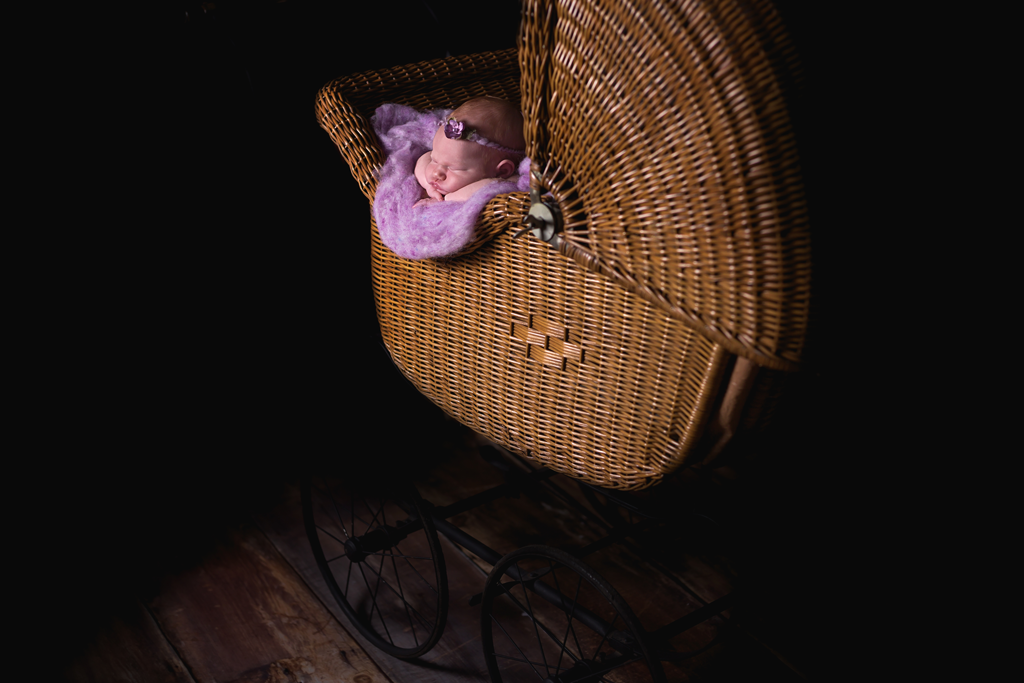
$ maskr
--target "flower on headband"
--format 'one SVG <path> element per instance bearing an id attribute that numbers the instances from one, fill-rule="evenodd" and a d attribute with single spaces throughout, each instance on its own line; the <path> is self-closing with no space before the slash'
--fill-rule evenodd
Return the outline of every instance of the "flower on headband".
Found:
<path id="1" fill-rule="evenodd" d="M 468 138 L 473 131 L 472 130 L 468 131 L 465 130 L 465 123 L 450 118 L 446 123 L 444 127 L 445 136 L 449 139 L 459 139 Z"/>
<path id="2" fill-rule="evenodd" d="M 503 146 L 482 136 L 477 133 L 476 129 L 466 128 L 465 123 L 452 118 L 444 122 L 444 131 L 446 138 L 456 140 L 463 140 L 472 142 L 495 149 L 510 154 L 524 154 L 526 150 L 514 149 Z M 441 120 L 437 125 L 441 125 Z"/>

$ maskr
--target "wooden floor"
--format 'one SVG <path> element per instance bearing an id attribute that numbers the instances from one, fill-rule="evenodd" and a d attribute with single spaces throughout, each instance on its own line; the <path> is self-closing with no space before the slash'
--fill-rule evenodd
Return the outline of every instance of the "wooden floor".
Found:
<path id="1" fill-rule="evenodd" d="M 420 661 L 399 661 L 376 650 L 345 620 L 318 571 L 303 529 L 298 484 L 292 480 L 279 489 L 276 498 L 222 532 L 214 545 L 191 565 L 164 574 L 155 589 L 110 617 L 63 670 L 66 680 L 76 683 L 135 681 L 207 683 L 320 682 L 464 683 L 489 680 L 480 647 L 479 606 L 471 606 L 470 597 L 479 592 L 490 566 L 442 538 L 450 585 L 450 615 L 442 641 Z M 648 630 L 656 628 L 729 591 L 736 583 L 735 567 L 722 555 L 684 546 L 678 539 L 647 541 L 626 541 L 589 557 L 586 561 L 620 591 Z M 574 482 L 558 477 L 551 480 L 564 497 L 547 493 L 500 500 L 454 518 L 454 523 L 502 553 L 533 543 L 576 548 L 599 537 L 605 527 L 598 517 L 566 502 L 569 497 L 583 501 Z M 757 607 L 736 634 L 691 660 L 665 666 L 670 681 L 803 680 L 798 648 L 788 651 L 785 637 Z M 418 487 L 427 500 L 442 506 L 504 481 L 501 474 L 479 455 L 480 442 L 471 432 L 452 426 L 441 454 L 419 478 Z"/>

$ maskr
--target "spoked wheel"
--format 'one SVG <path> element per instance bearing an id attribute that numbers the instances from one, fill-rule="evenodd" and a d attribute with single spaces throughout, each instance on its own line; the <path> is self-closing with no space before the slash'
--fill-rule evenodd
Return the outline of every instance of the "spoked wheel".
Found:
<path id="1" fill-rule="evenodd" d="M 306 530 L 319 568 L 332 594 L 352 624 L 379 649 L 395 657 L 412 658 L 423 655 L 437 643 L 446 623 L 448 604 L 448 584 L 443 555 L 433 523 L 423 512 L 420 497 L 412 485 L 401 487 L 398 494 L 352 491 L 331 479 L 304 477 L 302 483 L 302 499 Z"/>
<path id="2" fill-rule="evenodd" d="M 505 556 L 494 567 L 487 579 L 482 604 L 482 639 L 485 657 L 492 681 L 508 683 L 531 681 L 546 683 L 622 683 L 638 681 L 662 683 L 666 680 L 661 663 L 647 645 L 645 632 L 636 617 L 620 595 L 603 579 L 587 566 L 563 551 L 543 546 L 527 546 Z"/>

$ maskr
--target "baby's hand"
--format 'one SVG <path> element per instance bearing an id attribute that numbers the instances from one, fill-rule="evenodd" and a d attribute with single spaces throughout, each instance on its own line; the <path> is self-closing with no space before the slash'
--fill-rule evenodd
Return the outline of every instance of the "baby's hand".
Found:
<path id="1" fill-rule="evenodd" d="M 497 178 L 485 178 L 471 183 L 460 189 L 450 193 L 444 196 L 445 201 L 465 201 L 472 197 L 479 189 L 498 180 Z"/>
<path id="2" fill-rule="evenodd" d="M 426 192 L 429 198 L 436 200 L 443 200 L 444 196 L 430 184 L 426 177 L 425 171 L 431 160 L 431 153 L 428 151 L 422 155 L 417 161 L 415 169 L 415 176 L 419 184 Z"/>

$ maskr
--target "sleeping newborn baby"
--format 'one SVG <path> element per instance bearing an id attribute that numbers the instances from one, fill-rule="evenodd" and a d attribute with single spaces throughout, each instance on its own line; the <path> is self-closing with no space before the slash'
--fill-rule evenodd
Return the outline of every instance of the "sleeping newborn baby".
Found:
<path id="1" fill-rule="evenodd" d="M 385 159 L 377 174 L 378 181 L 373 200 L 373 214 L 382 244 L 400 257 L 412 259 L 447 258 L 458 254 L 478 238 L 477 223 L 486 205 L 500 194 L 530 191 L 530 161 L 525 155 L 524 120 L 514 104 L 494 97 L 481 97 L 466 102 L 456 110 L 438 109 L 423 112 L 399 103 L 385 103 L 376 109 L 371 121 Z"/>
<path id="2" fill-rule="evenodd" d="M 438 201 L 466 201 L 481 188 L 499 180 L 516 181 L 518 168 L 525 155 L 525 140 L 523 132 L 523 116 L 512 104 L 499 98 L 486 96 L 469 100 L 451 113 L 444 124 L 439 126 L 433 137 L 432 149 L 421 156 L 415 165 L 415 176 L 426 195 L 414 205 L 419 206 Z"/>

